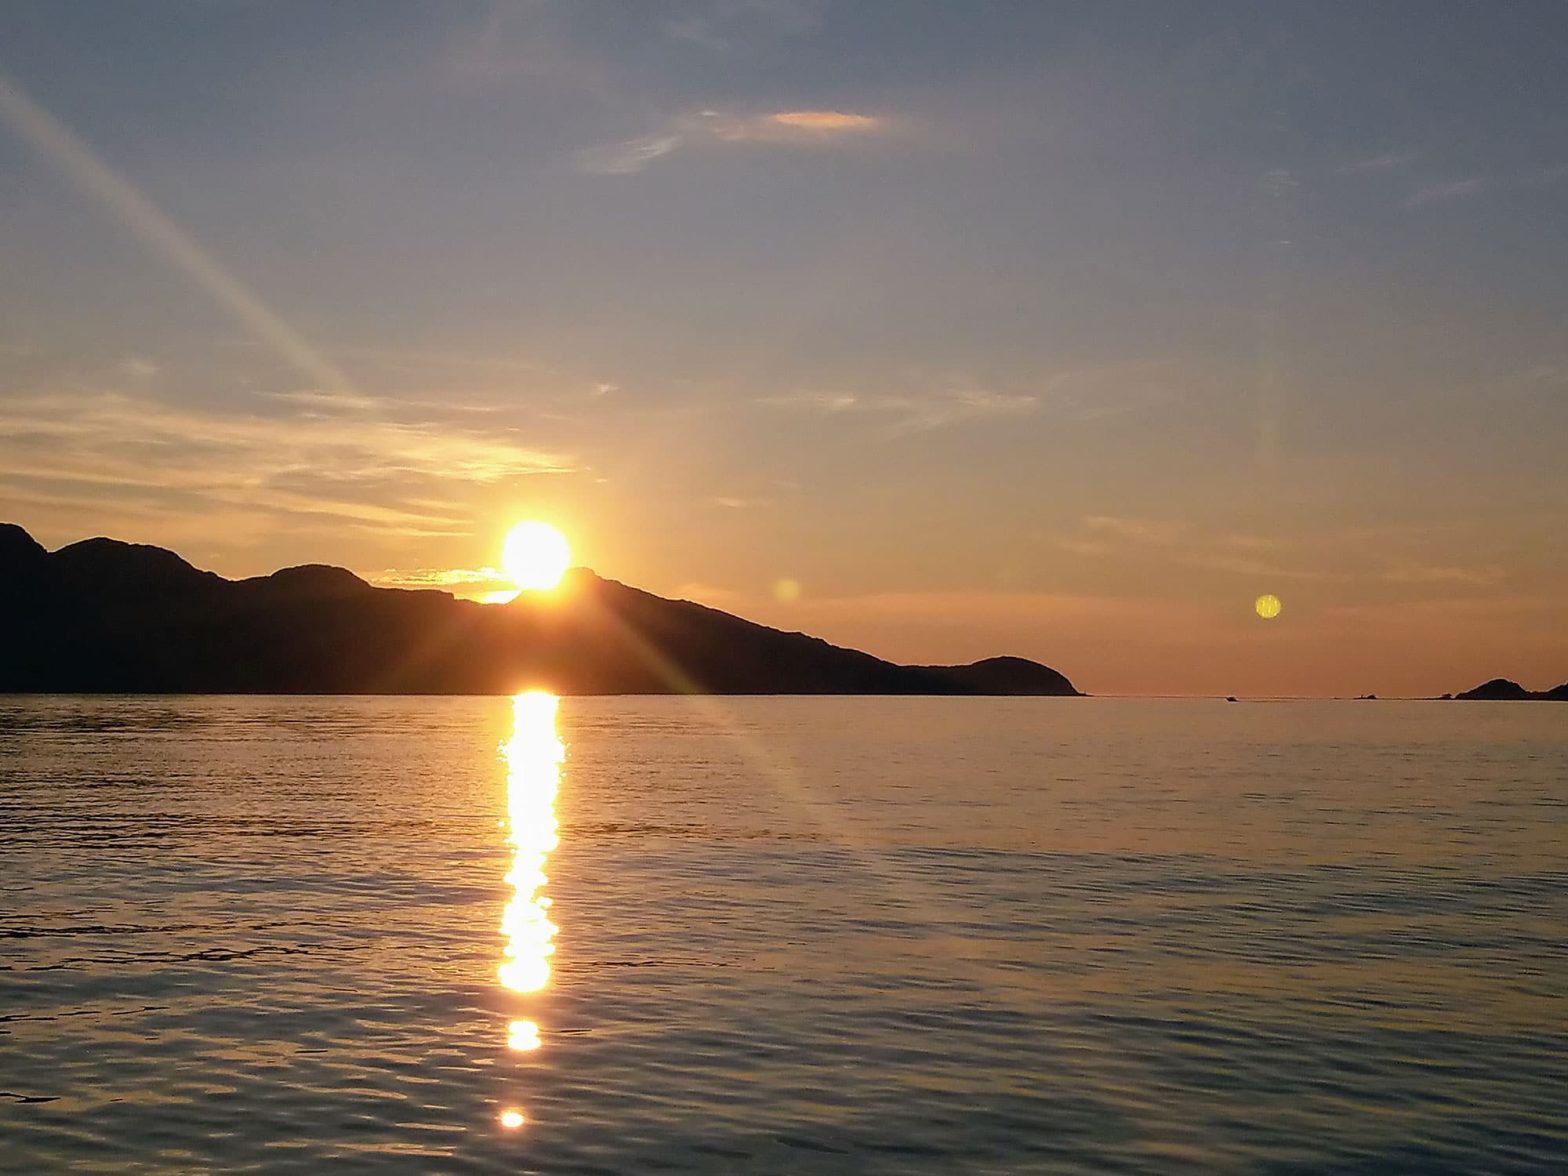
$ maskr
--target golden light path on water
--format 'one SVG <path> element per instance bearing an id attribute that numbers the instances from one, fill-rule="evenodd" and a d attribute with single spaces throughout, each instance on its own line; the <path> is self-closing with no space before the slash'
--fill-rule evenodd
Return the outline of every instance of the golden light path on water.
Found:
<path id="1" fill-rule="evenodd" d="M 500 750 L 507 767 L 508 796 L 507 841 L 512 848 L 512 863 L 505 880 L 513 890 L 504 912 L 501 927 L 505 942 L 497 976 L 504 987 L 520 993 L 537 992 L 549 983 L 557 928 L 550 918 L 551 899 L 544 893 L 549 880 L 544 870 L 549 855 L 559 843 L 555 805 L 565 748 L 555 729 L 559 698 L 546 692 L 529 692 L 513 697 L 513 732 Z M 517 1019 L 508 1023 L 508 1048 L 517 1051 L 538 1050 L 542 1043 L 539 1027 L 533 1020 Z M 499 1117 L 503 1128 L 521 1128 L 525 1119 L 517 1108 L 506 1108 Z"/>

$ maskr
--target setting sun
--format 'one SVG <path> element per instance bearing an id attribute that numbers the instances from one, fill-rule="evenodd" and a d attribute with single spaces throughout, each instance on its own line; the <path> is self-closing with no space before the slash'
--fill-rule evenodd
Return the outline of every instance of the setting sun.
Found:
<path id="1" fill-rule="evenodd" d="M 501 562 L 502 568 L 521 590 L 547 590 L 556 586 L 570 564 L 571 554 L 569 545 L 563 534 L 551 524 L 539 521 L 525 521 L 513 527 L 504 541 Z"/>

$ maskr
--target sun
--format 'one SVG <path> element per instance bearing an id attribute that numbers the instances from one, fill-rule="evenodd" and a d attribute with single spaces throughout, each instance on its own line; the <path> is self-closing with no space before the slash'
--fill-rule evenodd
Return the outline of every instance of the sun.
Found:
<path id="1" fill-rule="evenodd" d="M 1281 600 L 1275 595 L 1271 593 L 1259 596 L 1254 603 L 1255 611 L 1259 617 L 1268 620 L 1277 617 L 1282 609 Z"/>
<path id="2" fill-rule="evenodd" d="M 556 586 L 570 565 L 571 551 L 565 536 L 553 525 L 540 521 L 524 521 L 513 527 L 504 540 L 501 559 L 502 570 L 523 590 L 548 590 Z"/>

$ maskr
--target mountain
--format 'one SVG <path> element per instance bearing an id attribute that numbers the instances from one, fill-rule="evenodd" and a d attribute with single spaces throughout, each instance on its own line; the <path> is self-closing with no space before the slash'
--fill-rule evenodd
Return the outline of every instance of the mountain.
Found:
<path id="1" fill-rule="evenodd" d="M 1530 691 L 1514 681 L 1497 677 L 1468 691 L 1455 694 L 1454 698 L 1460 700 L 1493 700 L 1510 701 L 1537 700 L 1568 701 L 1568 682 L 1546 691 Z"/>
<path id="2" fill-rule="evenodd" d="M 966 686 L 970 693 L 992 695 L 1072 695 L 1078 693 L 1066 677 L 1054 669 L 1021 657 L 999 656 L 960 666 L 927 666 L 918 668 Z"/>
<path id="3" fill-rule="evenodd" d="M 526 594 L 506 606 L 458 600 L 446 592 L 376 588 L 344 569 L 310 564 L 235 582 L 196 568 L 171 551 L 98 537 L 49 552 L 16 525 L 0 524 L 0 692 L 357 693 L 503 694 L 537 686 L 563 694 L 697 693 L 906 694 L 1079 694 L 1066 677 L 1048 667 L 1020 658 L 994 658 L 964 666 L 901 666 L 800 633 L 781 632 L 693 602 L 668 600 L 575 568 L 552 594 Z"/>

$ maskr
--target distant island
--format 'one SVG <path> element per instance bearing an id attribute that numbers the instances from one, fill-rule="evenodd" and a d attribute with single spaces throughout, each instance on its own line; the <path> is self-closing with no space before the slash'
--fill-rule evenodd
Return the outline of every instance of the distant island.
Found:
<path id="1" fill-rule="evenodd" d="M 1457 700 L 1506 701 L 1568 701 L 1568 681 L 1546 691 L 1530 691 L 1514 681 L 1503 678 L 1495 678 L 1472 689 L 1450 696 Z"/>
<path id="2" fill-rule="evenodd" d="M 575 568 L 551 595 L 526 593 L 507 605 L 479 604 L 439 591 L 376 588 L 343 568 L 309 564 L 235 582 L 196 568 L 172 551 L 98 537 L 49 552 L 18 525 L 0 523 L 0 693 L 507 694 L 533 687 L 568 695 L 702 693 L 725 694 L 1080 695 L 1056 669 L 1019 657 L 996 657 L 961 666 L 902 666 L 800 633 L 779 631 L 693 602 L 669 600 Z"/>

